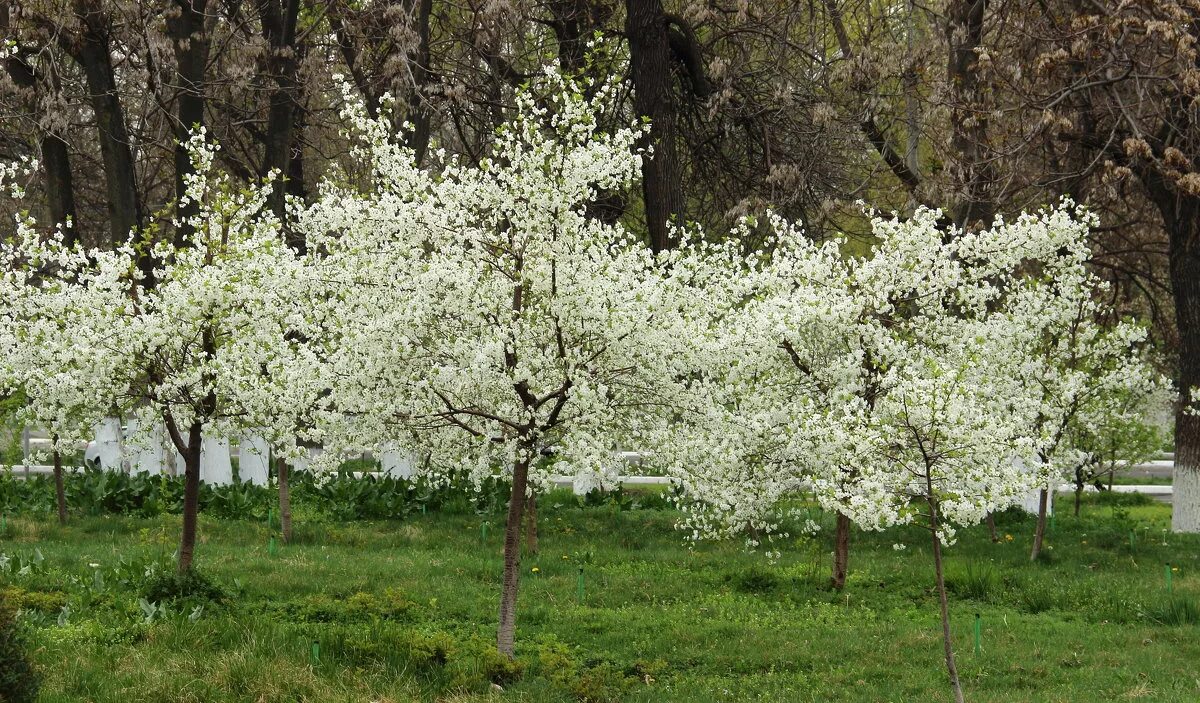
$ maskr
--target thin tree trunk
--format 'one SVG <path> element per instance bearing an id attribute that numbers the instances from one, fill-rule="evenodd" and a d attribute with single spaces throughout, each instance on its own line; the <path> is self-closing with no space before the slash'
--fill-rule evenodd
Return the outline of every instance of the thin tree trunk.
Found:
<path id="1" fill-rule="evenodd" d="M 994 543 L 998 543 L 1000 540 L 996 527 L 993 512 L 989 511 L 986 515 L 985 519 L 988 527 L 990 539 Z"/>
<path id="2" fill-rule="evenodd" d="M 936 499 L 930 495 L 926 497 L 930 510 L 932 544 L 943 637 L 945 661 L 956 703 L 964 703 L 964 698 L 955 662 L 948 610 L 948 602 L 944 579 L 944 573 L 940 539 L 938 534 L 939 524 L 938 504 Z"/>
<path id="3" fill-rule="evenodd" d="M 522 528 L 522 518 L 526 495 L 529 463 L 527 459 L 521 459 L 514 465 L 512 486 L 505 530 L 503 583 L 499 613 L 499 621 L 497 639 L 497 648 L 500 653 L 511 658 L 514 654 L 516 603 L 519 579 L 520 559 L 520 543 Z"/>
<path id="4" fill-rule="evenodd" d="M 1074 492 L 1074 500 L 1073 511 L 1074 517 L 1079 517 L 1081 510 L 1081 498 L 1083 493 L 1084 487 L 1082 483 L 1078 483 Z"/>
<path id="5" fill-rule="evenodd" d="M 61 525 L 67 525 L 67 510 L 63 470 L 60 452 L 56 448 L 53 452 L 53 467 L 55 483 L 56 501 L 58 518 Z"/>
<path id="6" fill-rule="evenodd" d="M 278 485 L 281 535 L 283 543 L 290 543 L 292 536 L 292 529 L 290 495 L 289 476 L 289 468 L 285 458 L 279 457 L 276 461 L 278 480 Z"/>
<path id="7" fill-rule="evenodd" d="M 202 441 L 202 424 L 195 422 L 189 427 L 187 439 L 183 438 L 174 419 L 169 413 L 166 418 L 167 429 L 173 441 L 184 457 L 185 469 L 184 502 L 183 506 L 182 529 L 178 560 L 178 572 L 184 574 L 192 569 L 196 537 L 199 506 L 200 460 Z"/>
<path id="8" fill-rule="evenodd" d="M 1030 560 L 1036 560 L 1040 554 L 1043 544 L 1047 519 L 1049 492 L 1047 488 L 1042 488 L 1039 492 L 1039 507 L 1035 532 L 1031 552 Z"/>
<path id="9" fill-rule="evenodd" d="M 836 518 L 833 565 L 831 579 L 831 588 L 841 591 L 845 586 L 848 567 L 848 558 L 850 534 L 850 519 L 843 512 L 838 512 Z"/>
<path id="10" fill-rule="evenodd" d="M 534 555 L 538 554 L 539 549 L 538 540 L 538 526 L 537 497 L 535 493 L 527 498 L 527 526 L 526 539 L 529 552 Z"/>

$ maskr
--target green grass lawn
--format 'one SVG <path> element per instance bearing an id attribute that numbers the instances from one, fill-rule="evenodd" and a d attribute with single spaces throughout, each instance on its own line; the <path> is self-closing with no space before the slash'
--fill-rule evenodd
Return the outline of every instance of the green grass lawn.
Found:
<path id="1" fill-rule="evenodd" d="M 334 522 L 297 516 L 296 541 L 270 555 L 268 527 L 260 522 L 202 519 L 197 565 L 228 593 L 223 603 L 184 600 L 149 618 L 139 602 L 150 569 L 169 572 L 179 518 L 78 517 L 65 529 L 46 519 L 9 517 L 0 549 L 13 560 L 0 575 L 0 588 L 23 604 L 30 648 L 45 677 L 40 700 L 49 703 L 103 702 L 408 701 L 948 701 L 928 538 L 919 530 L 853 534 L 850 583 L 843 594 L 826 590 L 831 517 L 818 516 L 826 529 L 816 537 L 784 540 L 777 564 L 730 544 L 685 545 L 670 511 L 578 507 L 562 496 L 542 498 L 541 555 L 525 557 L 518 615 L 518 672 L 491 654 L 501 565 L 500 515 L 418 514 L 403 522 Z M 1033 519 L 1011 513 L 997 517 L 1002 542 L 992 545 L 983 527 L 964 532 L 949 551 L 948 582 L 958 663 L 968 701 L 1197 701 L 1200 697 L 1199 539 L 1166 534 L 1170 507 L 1131 496 L 1088 496 L 1081 518 L 1058 515 L 1044 562 L 1027 561 Z M 973 652 L 974 614 L 981 615 L 981 653 Z M 1164 563 L 1175 562 L 1172 597 L 1166 592 Z M 577 601 L 579 568 L 584 574 L 584 601 Z M 483 539 L 481 521 L 494 524 Z"/>

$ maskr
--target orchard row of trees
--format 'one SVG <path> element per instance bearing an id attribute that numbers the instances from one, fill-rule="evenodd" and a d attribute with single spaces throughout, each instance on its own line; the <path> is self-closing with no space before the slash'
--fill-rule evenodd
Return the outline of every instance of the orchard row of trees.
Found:
<path id="1" fill-rule="evenodd" d="M 1090 271 L 1088 236 L 1098 219 L 1069 203 L 971 231 L 947 224 L 941 211 L 920 208 L 906 218 L 866 213 L 874 243 L 862 254 L 842 236 L 818 243 L 777 212 L 742 218 L 728 235 L 697 225 L 668 228 L 676 247 L 655 251 L 628 228 L 596 212 L 597 201 L 629 191 L 651 156 L 642 145 L 652 125 L 613 126 L 604 119 L 624 88 L 619 80 L 595 83 L 548 68 L 515 96 L 515 116 L 495 131 L 487 157 L 477 161 L 446 155 L 427 166 L 404 132 L 397 136 L 388 100 L 373 108 L 348 81 L 341 88 L 349 168 L 321 180 L 313 199 L 289 198 L 282 218 L 272 208 L 281 173 L 244 185 L 219 166 L 222 147 L 201 127 L 182 144 L 190 165 L 180 205 L 115 247 L 83 248 L 67 226 L 48 228 L 24 214 L 3 254 L 0 385 L 26 393 L 26 418 L 50 430 L 57 448 L 87 434 L 105 414 L 141 414 L 146 428 L 161 420 L 185 461 L 185 502 L 178 568 L 193 569 L 202 437 L 257 434 L 286 456 L 300 456 L 304 443 L 323 443 L 327 459 L 380 446 L 412 448 L 433 480 L 478 482 L 499 474 L 511 480 L 497 646 L 513 655 L 521 537 L 527 499 L 564 471 L 601 486 L 616 481 L 616 449 L 642 449 L 681 483 L 688 527 L 696 538 L 744 533 L 769 545 L 799 489 L 838 513 L 839 532 L 853 522 L 872 530 L 917 522 L 930 530 L 944 628 L 949 626 L 940 550 L 953 543 L 955 526 L 971 525 L 1104 452 L 1099 442 L 1111 427 L 1144 423 L 1171 386 L 1149 363 L 1146 327 L 1119 319 L 1107 300 L 1111 287 Z M 2 179 L 18 196 L 41 172 L 31 163 L 7 166 Z M 945 662 L 961 698 L 947 628 Z M 170 241 L 153 239 L 161 226 L 185 233 Z M 750 236 L 764 245 L 746 254 Z"/>
<path id="2" fill-rule="evenodd" d="M 921 205 L 944 207 L 940 228 L 953 223 L 966 230 L 1068 196 L 1100 215 L 1091 236 L 1094 272 L 1107 282 L 1110 306 L 1148 318 L 1187 407 L 1200 380 L 1200 136 L 1195 105 L 1200 12 L 1192 0 L 1052 0 L 1032 4 L 1015 0 L 862 1 L 474 0 L 2 0 L 0 18 L 5 50 L 0 80 L 0 159 L 37 158 L 42 168 L 24 204 L 48 222 L 72 222 L 64 237 L 111 249 L 137 229 L 153 241 L 185 241 L 190 235 L 187 183 L 194 168 L 184 145 L 195 126 L 204 126 L 224 148 L 214 158 L 241 185 L 280 172 L 285 186 L 268 194 L 269 208 L 282 220 L 288 195 L 316 203 L 322 178 L 334 172 L 361 184 L 370 176 L 356 170 L 337 76 L 345 76 L 370 115 L 385 115 L 406 137 L 419 165 L 438 169 L 453 159 L 478 166 L 490 157 L 494 130 L 516 114 L 516 94 L 548 64 L 597 84 L 610 75 L 623 79 L 597 119 L 605 132 L 647 117 L 651 128 L 638 139 L 656 155 L 640 164 L 641 189 L 598 193 L 589 211 L 606 223 L 625 222 L 657 251 L 678 246 L 668 222 L 698 222 L 707 232 L 736 237 L 747 253 L 769 242 L 764 228 L 732 228 L 737 219 L 770 206 L 818 241 L 841 232 L 869 241 L 871 228 L 855 204 L 859 198 L 909 216 Z M 1200 423 L 1180 411 L 1176 431 L 1176 529 L 1200 531 Z M 294 248 L 306 243 L 288 231 Z"/>

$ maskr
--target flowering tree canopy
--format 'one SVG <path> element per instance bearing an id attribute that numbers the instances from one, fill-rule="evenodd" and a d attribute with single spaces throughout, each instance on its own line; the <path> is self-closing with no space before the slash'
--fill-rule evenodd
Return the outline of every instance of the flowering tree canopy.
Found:
<path id="1" fill-rule="evenodd" d="M 372 120 L 348 93 L 348 112 L 361 137 L 358 153 L 371 175 L 363 190 L 327 184 L 318 202 L 298 214 L 296 225 L 343 283 L 330 367 L 332 386 L 325 426 L 327 441 L 344 445 L 398 444 L 419 450 L 426 470 L 434 476 L 509 477 L 513 483 L 506 543 L 505 595 L 501 606 L 500 649 L 511 655 L 520 515 L 529 485 L 547 482 L 549 471 L 534 460 L 549 447 L 558 458 L 553 471 L 582 475 L 597 483 L 611 482 L 618 468 L 614 453 L 618 448 L 652 446 L 682 389 L 684 349 L 692 337 L 687 284 L 669 271 L 670 256 L 656 257 L 631 232 L 590 215 L 589 206 L 602 191 L 626 188 L 639 169 L 638 128 L 600 131 L 596 117 L 615 87 L 576 85 L 549 71 L 538 86 L 551 88 L 544 100 L 527 91 L 519 97 L 519 118 L 497 131 L 491 154 L 478 166 L 447 160 L 437 172 L 419 169 L 411 151 L 391 141 L 386 121 Z"/>
<path id="2" fill-rule="evenodd" d="M 864 528 L 879 529 L 916 519 L 910 498 L 929 494 L 940 502 L 944 524 L 975 524 L 990 510 L 1007 506 L 1027 488 L 1030 479 L 1009 460 L 1033 447 L 1028 434 L 1037 410 L 1014 366 L 1047 322 L 1018 307 L 1030 297 L 1019 293 L 1038 281 L 1024 272 L 1032 262 L 1060 262 L 1080 252 L 1087 227 L 1066 210 L 1055 210 L 978 232 L 945 236 L 936 211 L 922 210 L 909 220 L 874 218 L 875 245 L 869 257 L 843 257 L 837 241 L 815 245 L 781 220 L 771 222 L 780 241 L 777 253 L 753 274 L 757 286 L 740 308 L 720 319 L 721 330 L 711 336 L 723 348 L 708 358 L 721 359 L 696 387 L 718 422 L 698 421 L 711 432 L 736 433 L 719 455 L 677 463 L 682 482 L 700 502 L 693 516 L 697 532 L 770 532 L 775 526 L 775 509 L 803 484 L 825 507 L 847 515 Z M 701 450 L 715 447 L 713 442 L 699 442 Z"/>
<path id="3" fill-rule="evenodd" d="M 954 539 L 955 527 L 973 524 L 1016 501 L 1036 481 L 1017 458 L 1049 455 L 1044 418 L 1063 416 L 1059 403 L 1082 405 L 1091 387 L 1063 369 L 1063 388 L 1048 394 L 1043 386 L 1061 355 L 1049 353 L 1046 343 L 1070 332 L 1060 299 L 1088 301 L 1093 282 L 1084 269 L 1089 218 L 1064 206 L 976 232 L 944 231 L 939 211 L 920 210 L 909 220 L 874 218 L 875 247 L 866 257 L 843 256 L 836 241 L 815 245 L 781 219 L 770 222 L 780 242 L 774 256 L 741 275 L 752 281 L 743 303 L 713 317 L 715 352 L 700 356 L 714 362 L 693 385 L 693 417 L 680 424 L 672 467 L 692 502 L 685 507 L 694 536 L 747 533 L 752 545 L 780 527 L 780 512 L 801 488 L 810 490 L 822 506 L 868 530 L 915 522 L 931 530 L 944 629 L 947 667 L 961 700 L 949 637 L 940 549 Z M 1102 337 L 1113 340 L 1113 373 L 1147 372 L 1129 352 L 1130 328 L 1120 327 Z M 1083 383 L 1072 397 L 1066 390 Z"/>
<path id="4" fill-rule="evenodd" d="M 200 130 L 187 145 L 196 170 L 189 178 L 186 199 L 193 206 L 185 224 L 193 234 L 178 246 L 161 242 L 152 247 L 153 281 L 142 277 L 135 239 L 111 252 L 63 246 L 60 230 L 42 237 L 31 219 L 19 220 L 15 239 L 4 248 L 4 295 L 12 304 L 0 338 L 6 352 L 2 367 L 6 384 L 22 387 L 30 400 L 28 419 L 50 429 L 61 442 L 77 438 L 104 414 L 137 413 L 165 421 L 170 437 L 185 459 L 190 498 L 195 498 L 201 436 L 229 437 L 248 429 L 268 433 L 280 445 L 294 438 L 294 409 L 312 406 L 297 397 L 318 386 L 300 380 L 309 369 L 295 363 L 290 340 L 311 318 L 304 263 L 283 243 L 278 220 L 263 209 L 270 185 L 239 189 L 212 167 L 216 149 Z M 180 568 L 190 568 L 195 505 L 185 509 Z"/>

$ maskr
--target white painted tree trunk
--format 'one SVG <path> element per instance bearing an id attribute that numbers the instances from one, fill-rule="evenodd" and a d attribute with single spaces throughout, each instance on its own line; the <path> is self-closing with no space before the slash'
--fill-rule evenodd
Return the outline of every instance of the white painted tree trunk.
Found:
<path id="1" fill-rule="evenodd" d="M 95 442 L 87 457 L 90 460 L 98 460 L 101 468 L 105 470 L 119 470 L 121 466 L 121 442 L 120 438 L 121 430 L 119 418 L 106 418 L 95 426 Z"/>
<path id="2" fill-rule="evenodd" d="M 1193 462 L 1184 465 L 1178 454 L 1173 471 L 1172 520 L 1172 528 L 1173 532 L 1200 533 L 1200 467 Z"/>
<path id="3" fill-rule="evenodd" d="M 416 453 L 410 450 L 400 449 L 390 445 L 383 449 L 380 458 L 382 473 L 386 476 L 399 479 L 408 479 L 415 475 L 417 459 Z"/>
<path id="4" fill-rule="evenodd" d="M 302 457 L 290 462 L 294 470 L 301 471 L 308 471 L 312 460 L 322 455 L 324 451 L 323 447 L 309 447 L 307 450 L 308 457 Z"/>
<path id="5" fill-rule="evenodd" d="M 231 485 L 233 481 L 229 442 L 223 439 L 205 438 L 202 442 L 200 461 L 200 478 L 202 482 L 217 486 Z"/>
<path id="6" fill-rule="evenodd" d="M 159 475 L 167 472 L 167 440 L 165 430 L 162 423 L 155 423 L 145 428 L 138 419 L 134 418 L 128 422 L 128 441 L 125 446 L 130 453 L 131 472 L 152 475 Z M 174 450 L 173 443 L 169 450 Z"/>
<path id="7" fill-rule="evenodd" d="M 239 477 L 241 481 L 263 486 L 267 485 L 268 480 L 270 456 L 270 448 L 265 439 L 258 435 L 243 435 L 239 444 Z"/>
<path id="8" fill-rule="evenodd" d="M 1024 511 L 1035 516 L 1039 513 L 1040 499 L 1040 489 L 1035 489 L 1026 493 L 1023 497 L 1020 506 Z M 1049 492 L 1047 506 L 1047 515 L 1053 515 L 1054 511 L 1054 498 L 1056 491 L 1052 489 Z"/>

